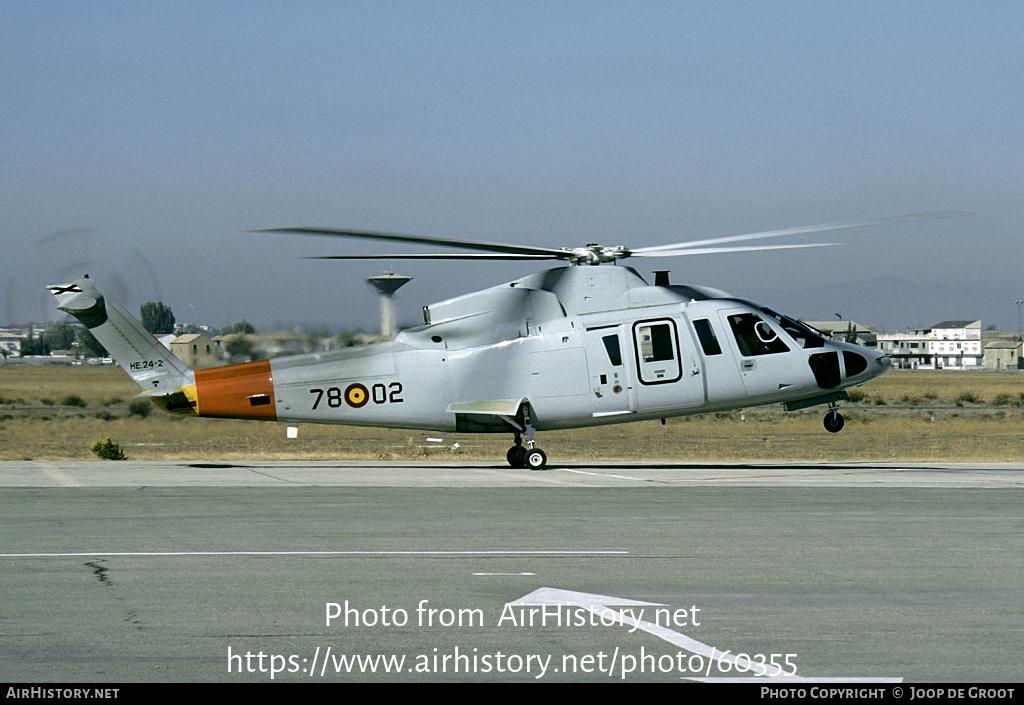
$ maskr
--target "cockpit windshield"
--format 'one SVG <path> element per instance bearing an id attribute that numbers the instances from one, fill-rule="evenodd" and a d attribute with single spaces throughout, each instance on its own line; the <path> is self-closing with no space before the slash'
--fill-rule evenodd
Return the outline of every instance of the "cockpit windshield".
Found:
<path id="1" fill-rule="evenodd" d="M 805 325 L 788 317 L 775 312 L 763 306 L 762 311 L 778 321 L 787 334 L 793 338 L 803 349 L 824 347 L 824 339 Z"/>

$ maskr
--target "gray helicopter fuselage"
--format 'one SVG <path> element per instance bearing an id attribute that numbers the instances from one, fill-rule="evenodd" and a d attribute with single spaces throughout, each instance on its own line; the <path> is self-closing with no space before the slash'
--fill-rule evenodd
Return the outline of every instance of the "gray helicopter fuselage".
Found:
<path id="1" fill-rule="evenodd" d="M 560 267 L 423 308 L 426 325 L 401 332 L 394 340 L 363 347 L 270 360 L 265 402 L 277 420 L 418 429 L 447 432 L 509 432 L 526 403 L 536 430 L 565 429 L 785 403 L 789 409 L 836 401 L 846 387 L 859 385 L 889 369 L 888 358 L 868 348 L 826 339 L 789 318 L 713 289 L 683 286 L 650 286 L 630 267 L 606 265 Z M 244 413 L 211 414 L 204 408 L 201 385 L 198 414 L 249 417 Z"/>
<path id="2" fill-rule="evenodd" d="M 513 433 L 514 443 L 505 456 L 512 467 L 544 468 L 547 455 L 535 445 L 534 432 L 736 409 L 782 402 L 788 411 L 826 403 L 825 429 L 837 433 L 845 423 L 835 404 L 846 397 L 844 389 L 862 384 L 889 369 L 889 358 L 865 347 L 826 339 L 803 324 L 760 305 L 709 288 L 646 283 L 633 269 L 613 264 L 628 257 L 670 257 L 827 246 L 826 242 L 785 245 L 735 245 L 745 241 L 965 215 L 955 211 L 934 211 L 696 240 L 636 249 L 597 245 L 558 249 L 425 236 L 301 227 L 262 230 L 448 247 L 475 253 L 364 255 L 329 255 L 323 259 L 381 259 L 562 260 L 572 264 L 424 307 L 424 326 L 401 332 L 394 340 L 357 348 L 192 371 L 155 340 L 143 326 L 87 278 L 49 287 L 61 310 L 78 317 L 143 391 L 139 393 L 170 413 L 198 416 L 391 427 L 440 431 Z"/>

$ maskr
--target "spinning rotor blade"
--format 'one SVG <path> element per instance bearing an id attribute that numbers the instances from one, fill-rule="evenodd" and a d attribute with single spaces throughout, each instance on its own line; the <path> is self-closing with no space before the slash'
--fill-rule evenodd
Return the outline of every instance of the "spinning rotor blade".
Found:
<path id="1" fill-rule="evenodd" d="M 712 254 L 735 252 L 810 248 L 817 247 L 835 246 L 840 243 L 811 243 L 805 244 L 761 246 L 719 247 L 658 250 L 647 248 L 641 251 L 633 251 L 629 256 L 644 257 L 667 257 Z"/>
<path id="2" fill-rule="evenodd" d="M 773 246 L 765 245 L 737 246 L 719 246 L 729 243 L 753 240 L 931 219 L 961 216 L 971 214 L 958 211 L 932 211 L 920 213 L 831 223 L 707 239 L 635 249 L 620 246 L 612 247 L 590 244 L 583 247 L 554 249 L 550 248 L 376 232 L 324 229 L 304 227 L 259 229 L 250 232 L 285 232 L 336 237 L 347 237 L 441 246 L 478 251 L 489 254 L 438 254 L 342 255 L 311 257 L 306 259 L 420 259 L 505 260 L 564 260 L 574 264 L 597 264 L 611 262 L 630 257 L 665 257 L 750 251 L 759 251 L 830 246 L 835 243 L 817 243 Z"/>
<path id="3" fill-rule="evenodd" d="M 549 255 L 533 255 L 504 253 L 484 254 L 468 254 L 458 253 L 446 254 L 428 253 L 426 254 L 402 254 L 380 255 L 344 255 L 322 256 L 308 256 L 303 259 L 349 260 L 358 259 L 428 259 L 471 260 L 549 260 L 557 258 Z"/>
<path id="4" fill-rule="evenodd" d="M 971 215 L 967 212 L 955 211 L 932 211 L 927 212 L 870 219 L 856 220 L 790 228 L 779 230 L 731 236 L 642 248 L 630 251 L 632 256 L 672 256 L 698 253 L 686 251 L 691 249 L 711 245 L 757 239 L 830 231 L 904 222 Z M 652 253 L 667 253 L 657 255 Z"/>
<path id="5" fill-rule="evenodd" d="M 529 246 L 523 246 L 501 243 L 493 243 L 387 233 L 359 231 L 336 230 L 299 227 L 295 228 L 273 228 L 256 230 L 251 232 L 288 232 L 304 234 L 384 240 L 430 245 L 437 245 L 511 255 L 525 256 L 529 259 L 570 259 L 570 254 L 562 250 Z M 462 257 L 443 255 L 436 255 L 431 258 L 443 259 L 448 258 L 457 259 Z M 391 255 L 378 258 L 408 258 L 408 256 L 397 256 Z M 495 259 L 510 259 L 507 257 L 499 257 Z"/>

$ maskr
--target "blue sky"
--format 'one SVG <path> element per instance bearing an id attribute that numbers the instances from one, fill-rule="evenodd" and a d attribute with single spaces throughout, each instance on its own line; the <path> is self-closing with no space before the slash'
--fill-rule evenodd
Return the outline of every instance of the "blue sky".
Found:
<path id="1" fill-rule="evenodd" d="M 247 318 L 259 327 L 301 323 L 374 329 L 379 311 L 364 278 L 390 268 L 415 278 L 399 293 L 399 320 L 414 324 L 423 305 L 540 270 L 540 263 L 311 262 L 302 256 L 381 251 L 371 243 L 243 232 L 253 228 L 295 225 L 374 230 L 552 246 L 590 243 L 638 247 L 811 224 L 940 209 L 972 211 L 970 217 L 887 226 L 827 235 L 843 247 L 629 262 L 644 276 L 667 265 L 675 282 L 712 285 L 812 321 L 841 315 L 891 330 L 960 317 L 1016 329 L 1021 286 L 1024 135 L 1024 5 L 1016 2 L 163 2 L 0 2 L 0 244 L 0 287 L 7 323 L 46 319 L 45 285 L 83 269 L 134 307 L 158 296 L 184 321 L 218 325 Z"/>

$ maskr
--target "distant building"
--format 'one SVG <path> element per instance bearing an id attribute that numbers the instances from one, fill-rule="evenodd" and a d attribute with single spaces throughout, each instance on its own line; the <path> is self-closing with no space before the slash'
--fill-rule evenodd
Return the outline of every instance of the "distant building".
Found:
<path id="1" fill-rule="evenodd" d="M 863 325 L 851 320 L 829 321 L 805 321 L 806 325 L 826 334 L 832 339 L 844 341 L 852 328 L 856 338 L 855 343 L 864 347 L 877 348 L 877 327 Z"/>
<path id="2" fill-rule="evenodd" d="M 938 369 L 979 370 L 984 369 L 984 353 L 982 347 L 980 320 L 947 320 L 926 328 L 910 329 L 904 333 L 878 334 L 878 349 L 892 359 L 894 369 Z"/>
<path id="3" fill-rule="evenodd" d="M 196 334 L 202 334 L 212 339 L 219 335 L 219 330 L 207 325 L 200 325 L 188 323 L 176 323 L 174 331 L 175 335 Z"/>
<path id="4" fill-rule="evenodd" d="M 1011 340 L 997 340 L 986 343 L 984 349 L 984 365 L 986 370 L 999 371 L 1006 371 L 1024 369 L 1024 355 L 1022 355 L 1023 342 Z"/>
<path id="5" fill-rule="evenodd" d="M 187 334 L 176 337 L 170 344 L 170 349 L 173 354 L 183 361 L 192 369 L 203 369 L 218 365 L 220 358 L 220 344 L 201 334 Z"/>

